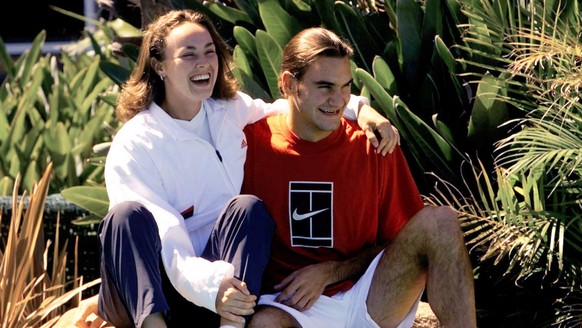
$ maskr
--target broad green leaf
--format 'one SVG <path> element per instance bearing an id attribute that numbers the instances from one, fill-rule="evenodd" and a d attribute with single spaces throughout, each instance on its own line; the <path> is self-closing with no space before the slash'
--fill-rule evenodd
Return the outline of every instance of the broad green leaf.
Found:
<path id="1" fill-rule="evenodd" d="M 12 118 L 10 128 L 8 131 L 8 135 L 7 137 L 0 146 L 0 151 L 5 160 L 7 158 L 10 151 L 14 146 L 19 144 L 23 135 L 25 134 L 26 130 L 25 119 L 26 121 L 26 115 L 24 107 L 19 105 L 17 108 L 16 112 Z"/>
<path id="2" fill-rule="evenodd" d="M 397 17 L 394 9 L 390 2 L 385 2 L 384 5 L 384 9 L 385 9 L 389 24 L 394 28 L 398 26 L 397 21 Z"/>
<path id="3" fill-rule="evenodd" d="M 419 3 L 414 0 L 397 0 L 396 12 L 398 23 L 398 29 L 402 50 L 402 55 L 404 60 L 403 67 L 403 73 L 407 86 L 412 88 L 420 82 L 420 68 L 423 63 L 421 61 L 422 56 L 421 27 L 421 23 L 423 20 L 423 12 Z"/>
<path id="4" fill-rule="evenodd" d="M 215 11 L 209 10 L 208 6 L 201 1 L 199 0 L 173 0 L 172 2 L 174 3 L 178 2 L 178 6 L 174 5 L 178 8 L 185 8 L 198 11 L 203 13 L 210 17 L 214 23 L 218 22 L 222 19 L 214 12 Z"/>
<path id="5" fill-rule="evenodd" d="M 103 123 L 105 119 L 106 112 L 100 110 L 100 112 L 91 117 L 85 125 L 81 128 L 83 128 L 80 134 L 77 138 L 76 144 L 74 148 L 74 154 L 83 153 L 88 153 L 91 149 L 96 137 L 103 127 Z"/>
<path id="6" fill-rule="evenodd" d="M 395 77 L 387 63 L 379 56 L 375 56 L 373 63 L 373 75 L 376 80 L 383 88 L 387 90 L 390 95 L 394 95 L 398 93 L 397 82 Z"/>
<path id="7" fill-rule="evenodd" d="M 10 128 L 10 124 L 3 110 L 0 110 L 0 144 L 5 141 L 8 137 L 8 135 Z M 0 108 L 4 108 L 2 107 L 4 104 L 0 102 Z"/>
<path id="8" fill-rule="evenodd" d="M 259 75 L 254 73 L 253 66 L 250 62 L 244 51 L 237 45 L 234 50 L 233 56 L 235 63 L 235 68 L 233 72 L 243 91 L 254 98 L 259 98 L 264 100 L 267 102 L 272 102 L 273 98 L 264 88 L 264 86 L 255 78 L 260 78 Z"/>
<path id="9" fill-rule="evenodd" d="M 23 175 L 23 180 L 22 178 L 23 185 L 26 189 L 27 190 L 33 190 L 33 186 L 39 181 L 42 175 L 41 172 L 39 165 L 36 160 L 32 160 L 29 162 L 25 163 L 24 169 L 25 168 L 26 169 L 25 173 Z"/>
<path id="10" fill-rule="evenodd" d="M 8 53 L 3 40 L 0 35 L 0 66 L 5 70 L 8 77 L 14 77 L 16 73 L 13 61 L 11 57 Z"/>
<path id="11" fill-rule="evenodd" d="M 433 113 L 432 118 L 433 126 L 434 124 L 436 130 L 439 134 L 440 135 L 451 144 L 455 144 L 454 140 L 454 136 L 451 130 L 445 123 L 438 119 L 438 114 L 434 114 Z"/>
<path id="12" fill-rule="evenodd" d="M 14 179 L 8 176 L 3 176 L 0 180 L 0 196 L 8 196 L 12 195 L 13 190 L 14 186 Z"/>
<path id="13" fill-rule="evenodd" d="M 32 47 L 27 51 L 23 54 L 24 58 L 23 64 L 24 68 L 19 75 L 21 80 L 20 83 L 23 88 L 27 87 L 26 85 L 29 81 L 30 77 L 33 67 L 39 60 L 42 47 L 45 41 L 46 35 L 46 31 L 42 30 L 35 38 L 32 43 Z"/>
<path id="14" fill-rule="evenodd" d="M 61 73 L 63 74 L 64 78 L 67 82 L 72 80 L 75 75 L 77 74 L 78 70 L 76 63 L 66 52 L 62 52 L 60 58 L 60 63 L 61 61 L 63 67 Z"/>
<path id="15" fill-rule="evenodd" d="M 282 49 L 293 36 L 303 29 L 303 28 L 294 17 L 288 14 L 281 6 L 278 1 L 268 0 L 259 0 L 258 2 L 259 12 L 262 20 L 267 32 L 278 44 Z"/>
<path id="16" fill-rule="evenodd" d="M 88 108 L 82 105 L 87 102 L 88 94 L 95 86 L 96 78 L 99 71 L 99 60 L 96 60 L 89 66 L 84 70 L 79 71 L 78 75 L 74 79 L 78 79 L 82 81 L 79 85 L 79 88 L 73 88 L 72 91 L 75 97 L 75 102 L 82 113 L 85 113 Z"/>
<path id="17" fill-rule="evenodd" d="M 395 25 L 391 25 L 384 14 L 376 13 L 364 15 L 364 22 L 371 39 L 375 40 L 375 45 L 376 43 L 378 49 L 383 48 L 385 44 L 397 38 L 397 33 L 394 29 Z M 375 54 L 380 56 L 380 53 Z"/>
<path id="18" fill-rule="evenodd" d="M 272 98 L 279 98 L 278 79 L 279 72 L 281 68 L 282 53 L 282 49 L 270 34 L 262 30 L 257 30 L 256 34 L 257 48 L 260 63 L 262 67 Z"/>
<path id="19" fill-rule="evenodd" d="M 94 19 L 92 19 L 83 15 L 81 15 L 72 11 L 66 10 L 57 6 L 49 5 L 49 8 L 64 15 L 80 20 L 90 24 L 97 25 L 101 24 L 98 20 Z"/>
<path id="20" fill-rule="evenodd" d="M 352 90 L 355 88 L 359 90 L 360 89 L 362 89 L 362 85 L 360 80 L 357 77 L 356 72 L 358 68 L 357 64 L 352 60 L 350 60 L 350 69 L 353 80 L 352 85 Z"/>
<path id="21" fill-rule="evenodd" d="M 56 125 L 52 126 L 48 126 L 43 135 L 47 149 L 54 154 L 58 154 L 63 155 L 68 154 L 71 150 L 73 146 L 73 142 L 69 136 L 66 128 L 62 122 L 56 122 Z"/>
<path id="22" fill-rule="evenodd" d="M 457 62 L 440 36 L 436 35 L 434 39 L 436 50 L 439 57 L 449 70 L 453 74 L 457 74 Z M 462 71 L 465 71 L 464 66 Z"/>
<path id="23" fill-rule="evenodd" d="M 255 36 L 249 31 L 245 28 L 240 26 L 235 26 L 233 29 L 233 35 L 237 43 L 237 46 L 241 47 L 247 57 L 251 56 L 258 61 L 257 49 Z"/>
<path id="24" fill-rule="evenodd" d="M 85 98 L 82 103 L 82 108 L 87 110 L 91 108 L 91 106 L 100 96 L 103 92 L 113 85 L 113 81 L 107 78 L 102 78 L 104 79 L 97 80 L 97 84 L 94 84 L 89 91 L 91 91 Z M 85 110 L 82 111 L 85 112 Z"/>
<path id="25" fill-rule="evenodd" d="M 444 20 L 442 13 L 441 0 L 425 0 L 424 5 L 424 12 L 422 25 L 421 32 L 421 40 L 423 53 L 422 58 L 426 59 L 430 58 L 431 50 L 433 47 L 433 43 L 435 35 L 439 35 L 443 33 L 442 25 Z"/>
<path id="26" fill-rule="evenodd" d="M 258 83 L 250 76 L 245 72 L 238 69 L 234 69 L 233 73 L 241 86 L 241 90 L 246 93 L 253 98 L 258 98 L 262 99 L 266 102 L 272 102 L 273 98 L 268 92 L 263 89 L 259 83 Z"/>
<path id="27" fill-rule="evenodd" d="M 68 188 L 61 191 L 61 195 L 68 201 L 92 213 L 101 218 L 103 218 L 107 213 L 109 205 L 109 201 L 106 189 L 105 187 L 85 186 L 77 186 Z"/>
<path id="28" fill-rule="evenodd" d="M 239 8 L 244 12 L 251 18 L 255 25 L 260 23 L 260 18 L 258 10 L 258 5 L 256 1 L 256 0 L 247 1 L 243 0 L 234 0 L 234 1 L 238 8 Z"/>
<path id="29" fill-rule="evenodd" d="M 228 6 L 216 3 L 208 3 L 207 6 L 209 10 L 222 19 L 235 25 L 244 22 L 252 25 L 254 23 L 250 16 L 245 12 L 241 10 Z"/>
<path id="30" fill-rule="evenodd" d="M 28 124 L 25 124 L 26 132 L 17 139 L 12 139 L 16 142 L 15 146 L 22 150 L 26 157 L 24 158 L 28 158 L 32 156 L 38 140 L 41 136 L 42 132 L 44 128 L 44 123 L 34 108 L 30 108 L 27 114 L 28 121 L 32 122 L 28 128 L 26 128 Z"/>
<path id="31" fill-rule="evenodd" d="M 124 67 L 114 63 L 110 62 L 101 62 L 99 65 L 100 69 L 110 78 L 117 84 L 120 86 L 127 81 L 131 74 L 130 70 Z"/>
<path id="32" fill-rule="evenodd" d="M 135 63 L 137 61 L 139 54 L 139 48 L 137 45 L 129 43 L 124 43 L 122 46 L 122 50 L 127 56 L 129 58 Z"/>
<path id="33" fill-rule="evenodd" d="M 447 141 L 415 114 L 411 112 L 409 108 L 397 98 L 395 98 L 395 107 L 398 115 L 401 119 L 404 128 L 409 132 L 410 138 L 406 139 L 410 146 L 415 148 L 417 158 L 421 159 L 421 163 L 425 163 L 433 162 L 435 167 L 447 173 L 448 177 L 455 177 L 455 172 L 450 166 L 453 156 L 454 151 Z"/>
<path id="34" fill-rule="evenodd" d="M 123 37 L 138 37 L 143 35 L 142 31 L 138 28 L 137 28 L 132 25 L 121 19 L 118 18 L 107 22 L 107 24 L 103 24 L 99 25 L 103 31 L 107 32 L 109 37 L 112 39 L 116 36 Z"/>
<path id="35" fill-rule="evenodd" d="M 340 31 L 339 26 L 335 15 L 334 8 L 334 4 L 335 0 L 318 0 L 313 2 L 314 7 L 315 5 L 316 10 L 320 17 L 322 27 L 335 31 Z"/>
<path id="36" fill-rule="evenodd" d="M 380 49 L 378 49 L 375 41 L 371 39 L 361 15 L 348 5 L 343 2 L 337 1 L 335 4 L 335 11 L 338 23 L 341 27 L 341 35 L 348 40 L 353 47 L 355 59 L 358 65 L 362 67 L 368 71 L 372 71 L 370 64 L 375 56 L 373 55 L 380 53 Z"/>
<path id="37" fill-rule="evenodd" d="M 242 48 L 238 45 L 236 45 L 233 51 L 233 61 L 234 59 L 236 69 L 237 69 L 245 73 L 250 76 L 253 74 L 250 63 L 249 62 L 247 56 Z"/>
<path id="38" fill-rule="evenodd" d="M 102 94 L 100 94 L 100 100 L 104 102 L 113 107 L 116 107 L 117 101 L 117 93 L 109 92 L 108 93 Z"/>
<path id="39" fill-rule="evenodd" d="M 379 105 L 393 125 L 400 129 L 400 124 L 393 105 L 393 99 L 391 95 L 378 83 L 372 75 L 363 69 L 359 68 L 356 71 L 357 79 L 361 81 L 362 83 L 373 96 L 375 100 Z"/>
<path id="40" fill-rule="evenodd" d="M 96 215 L 86 215 L 88 216 L 83 216 L 75 219 L 70 222 L 74 224 L 77 225 L 95 225 L 99 224 L 102 220 L 103 218 Z"/>
<path id="41" fill-rule="evenodd" d="M 486 144 L 497 140 L 499 132 L 498 128 L 502 123 L 506 122 L 509 116 L 508 111 L 507 104 L 500 100 L 500 96 L 504 96 L 507 89 L 505 83 L 487 72 L 483 77 L 479 83 L 474 103 L 468 125 L 468 137 L 480 144 L 484 143 Z"/>
<path id="42" fill-rule="evenodd" d="M 102 56 L 103 56 L 103 54 L 101 50 L 101 47 L 96 39 L 92 33 L 87 33 L 89 39 L 90 39 L 93 50 L 95 53 L 97 59 Z"/>

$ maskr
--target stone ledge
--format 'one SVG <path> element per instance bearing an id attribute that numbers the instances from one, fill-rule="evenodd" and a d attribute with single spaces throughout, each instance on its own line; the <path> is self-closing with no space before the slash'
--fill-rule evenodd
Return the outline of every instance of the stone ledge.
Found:
<path id="1" fill-rule="evenodd" d="M 444 326 L 440 324 L 438 319 L 427 302 L 420 302 L 416 313 L 416 317 L 414 322 L 412 328 L 443 328 Z"/>

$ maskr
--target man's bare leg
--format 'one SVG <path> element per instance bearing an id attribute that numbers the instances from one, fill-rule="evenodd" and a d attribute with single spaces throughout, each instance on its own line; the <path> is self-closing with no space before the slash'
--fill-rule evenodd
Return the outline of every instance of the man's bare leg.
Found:
<path id="1" fill-rule="evenodd" d="M 259 306 L 256 308 L 256 312 L 253 316 L 248 326 L 250 328 L 262 328 L 266 327 L 273 328 L 301 328 L 301 325 L 297 322 L 295 318 L 288 313 L 278 308 L 271 306 Z"/>
<path id="2" fill-rule="evenodd" d="M 166 328 L 167 326 L 165 321 L 164 316 L 161 312 L 157 312 L 147 316 L 142 325 L 142 328 Z"/>
<path id="3" fill-rule="evenodd" d="M 396 327 L 405 317 L 421 294 L 426 285 L 430 305 L 444 327 L 476 327 L 476 321 L 472 271 L 468 253 L 465 246 L 462 231 L 460 230 L 456 213 L 448 207 L 426 207 L 414 216 L 385 250 L 374 275 L 367 301 L 368 313 L 382 327 Z"/>

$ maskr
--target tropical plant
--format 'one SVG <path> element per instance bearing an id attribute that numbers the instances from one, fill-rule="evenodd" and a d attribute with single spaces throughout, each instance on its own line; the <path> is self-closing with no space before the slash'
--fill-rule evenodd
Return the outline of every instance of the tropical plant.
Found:
<path id="1" fill-rule="evenodd" d="M 78 302 L 82 291 L 99 283 L 99 279 L 84 284 L 82 277 L 78 277 L 75 271 L 72 281 L 67 281 L 66 271 L 67 253 L 63 250 L 59 250 L 60 244 L 58 229 L 58 215 L 52 255 L 50 251 L 51 241 L 47 241 L 46 247 L 43 230 L 43 211 L 47 194 L 53 164 L 49 163 L 38 184 L 34 183 L 29 197 L 25 191 L 22 196 L 18 198 L 20 175 L 15 180 L 11 216 L 7 239 L 2 241 L 0 253 L 0 326 L 7 328 L 32 327 L 51 327 L 66 309 L 70 301 Z M 49 254 L 53 266 L 49 268 Z M 0 229 L 2 216 L 0 211 Z"/>
<path id="2" fill-rule="evenodd" d="M 101 27 L 96 33 L 87 33 L 87 37 L 73 46 L 63 50 L 59 55 L 40 55 L 47 34 L 42 30 L 34 40 L 30 49 L 14 60 L 8 53 L 0 37 L 0 64 L 5 70 L 6 74 L 0 86 L 0 196 L 10 195 L 17 174 L 22 176 L 22 189 L 30 190 L 50 162 L 54 164 L 53 177 L 49 187 L 50 193 L 57 193 L 67 187 L 89 184 L 102 184 L 102 165 L 97 165 L 104 159 L 93 155 L 93 145 L 111 140 L 118 123 L 113 117 L 117 84 L 101 71 L 99 65 L 102 60 L 115 63 L 110 45 L 115 37 L 136 34 L 135 30 L 120 20 L 103 23 L 91 21 Z"/>
<path id="3" fill-rule="evenodd" d="M 486 59 L 477 63 L 473 61 L 465 63 L 488 69 L 490 95 L 492 99 L 523 112 L 525 117 L 507 122 L 513 133 L 496 144 L 495 171 L 491 172 L 480 166 L 473 166 L 474 175 L 466 177 L 467 181 L 478 182 L 478 192 L 459 191 L 446 182 L 434 199 L 449 204 L 460 210 L 468 241 L 480 256 L 480 261 L 491 261 L 502 275 L 529 289 L 546 295 L 546 307 L 531 308 L 531 300 L 515 306 L 517 313 L 509 313 L 505 323 L 534 326 L 535 322 L 528 323 L 529 318 L 537 316 L 537 325 L 558 324 L 565 327 L 579 326 L 582 322 L 581 284 L 582 280 L 582 198 L 582 106 L 580 102 L 580 86 L 582 47 L 579 32 L 582 27 L 577 2 L 547 2 L 544 6 L 534 2 L 516 6 L 512 1 L 498 2 L 492 7 L 488 1 L 480 1 L 466 8 L 470 22 L 467 26 L 466 40 L 468 47 L 464 49 L 474 57 Z M 554 305 L 547 299 L 557 301 Z"/>

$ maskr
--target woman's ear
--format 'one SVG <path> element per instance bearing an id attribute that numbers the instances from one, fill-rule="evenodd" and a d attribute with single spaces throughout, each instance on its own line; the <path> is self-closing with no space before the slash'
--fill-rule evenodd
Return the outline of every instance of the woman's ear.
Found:
<path id="1" fill-rule="evenodd" d="M 163 66 L 160 61 L 159 61 L 155 58 L 151 57 L 153 58 L 150 58 L 150 65 L 156 73 L 158 75 L 161 77 L 165 76 L 164 72 L 163 71 Z"/>

